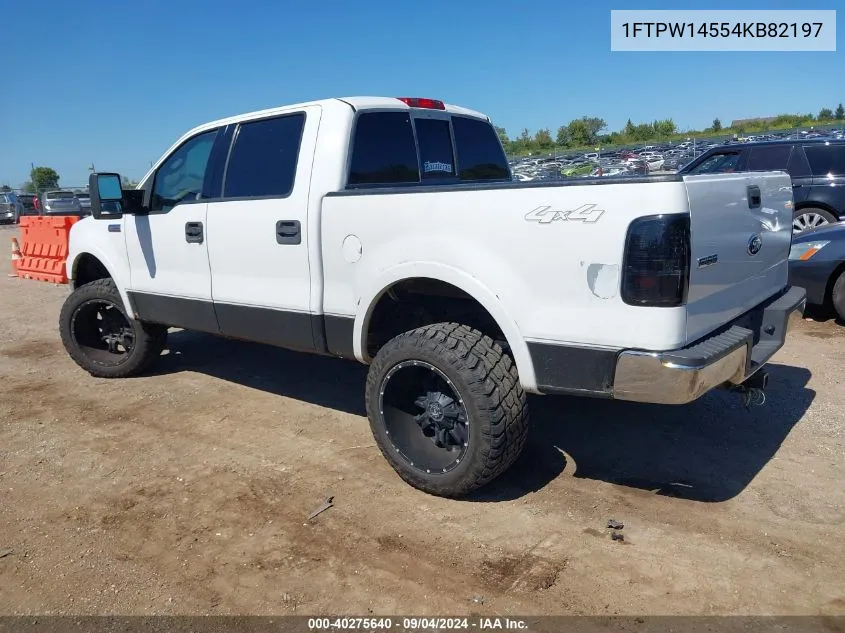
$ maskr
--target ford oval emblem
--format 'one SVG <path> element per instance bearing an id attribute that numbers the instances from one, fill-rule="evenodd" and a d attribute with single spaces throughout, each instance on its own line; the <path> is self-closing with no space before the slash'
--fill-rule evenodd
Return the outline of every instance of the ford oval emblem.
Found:
<path id="1" fill-rule="evenodd" d="M 749 255 L 753 256 L 759 253 L 762 247 L 762 239 L 760 235 L 756 234 L 750 237 L 747 248 Z"/>

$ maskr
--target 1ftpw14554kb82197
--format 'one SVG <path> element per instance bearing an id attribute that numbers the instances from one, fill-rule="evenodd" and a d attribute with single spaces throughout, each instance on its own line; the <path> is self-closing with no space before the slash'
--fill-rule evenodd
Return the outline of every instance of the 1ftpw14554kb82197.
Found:
<path id="1" fill-rule="evenodd" d="M 787 285 L 787 261 L 792 235 L 792 188 L 786 172 L 570 180 L 557 183 L 514 183 L 501 144 L 487 116 L 430 99 L 359 97 L 312 102 L 238 116 L 202 125 L 178 139 L 133 191 L 121 191 L 119 174 L 92 174 L 90 183 L 92 215 L 72 227 L 68 265 L 73 289 L 59 316 L 62 338 L 71 358 L 94 376 L 122 378 L 146 371 L 165 348 L 168 327 L 186 328 L 368 363 L 365 400 L 372 431 L 386 459 L 408 483 L 435 495 L 464 496 L 504 472 L 522 450 L 528 429 L 527 393 L 577 395 L 669 404 L 690 402 L 714 387 L 757 390 L 765 386 L 764 364 L 783 344 L 789 319 L 804 309 L 804 291 Z"/>

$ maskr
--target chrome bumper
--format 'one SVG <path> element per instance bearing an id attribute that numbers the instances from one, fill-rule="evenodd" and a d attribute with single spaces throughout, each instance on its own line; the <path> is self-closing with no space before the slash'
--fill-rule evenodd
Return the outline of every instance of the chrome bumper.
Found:
<path id="1" fill-rule="evenodd" d="M 682 404 L 693 401 L 715 387 L 741 384 L 757 371 L 782 347 L 788 330 L 802 318 L 806 304 L 806 294 L 803 288 L 792 287 L 777 298 L 766 302 L 736 320 L 724 331 L 683 349 L 665 352 L 625 350 L 618 355 L 614 378 L 613 399 L 666 404 Z"/>

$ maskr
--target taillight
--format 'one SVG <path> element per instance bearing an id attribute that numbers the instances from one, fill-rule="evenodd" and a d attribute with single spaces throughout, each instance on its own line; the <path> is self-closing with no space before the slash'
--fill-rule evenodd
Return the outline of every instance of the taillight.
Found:
<path id="1" fill-rule="evenodd" d="M 397 99 L 401 101 L 410 107 L 429 109 L 445 110 L 445 106 L 443 102 L 438 100 L 423 98 L 399 97 Z"/>
<path id="2" fill-rule="evenodd" d="M 690 260 L 690 219 L 688 214 L 668 214 L 638 218 L 630 224 L 626 240 L 621 291 L 622 300 L 629 305 L 655 307 L 671 307 L 683 305 L 686 301 L 689 282 Z"/>

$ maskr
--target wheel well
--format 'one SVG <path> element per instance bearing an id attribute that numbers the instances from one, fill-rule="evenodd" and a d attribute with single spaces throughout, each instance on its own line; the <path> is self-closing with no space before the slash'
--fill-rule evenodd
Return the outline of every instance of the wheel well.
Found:
<path id="1" fill-rule="evenodd" d="M 822 202 L 816 201 L 806 201 L 796 204 L 795 211 L 801 211 L 805 209 L 812 208 L 820 209 L 826 211 L 832 215 L 836 218 L 840 218 L 840 214 L 832 207 Z"/>
<path id="2" fill-rule="evenodd" d="M 487 335 L 505 350 L 509 351 L 507 340 L 495 320 L 479 302 L 466 292 L 446 282 L 428 278 L 414 278 L 395 283 L 383 293 L 374 307 L 368 323 L 366 335 L 366 353 L 372 359 L 381 347 L 391 339 L 402 333 L 422 326 L 440 322 L 458 322 L 469 326 Z"/>
<path id="3" fill-rule="evenodd" d="M 86 253 L 80 256 L 76 263 L 73 277 L 74 289 L 81 287 L 81 286 L 99 279 L 110 278 L 111 276 L 103 264 L 94 256 Z"/>

